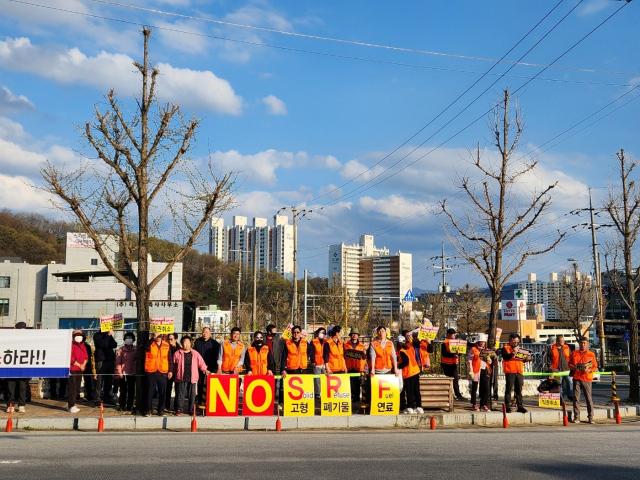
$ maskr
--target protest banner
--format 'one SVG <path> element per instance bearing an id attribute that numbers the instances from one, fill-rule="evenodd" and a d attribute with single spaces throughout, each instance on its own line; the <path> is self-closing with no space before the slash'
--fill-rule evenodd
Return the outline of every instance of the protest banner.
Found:
<path id="1" fill-rule="evenodd" d="M 531 356 L 531 352 L 529 350 L 523 349 L 519 349 L 518 352 L 515 353 L 515 358 L 523 361 L 527 359 L 527 357 L 529 357 Z"/>
<path id="2" fill-rule="evenodd" d="M 419 341 L 426 340 L 432 341 L 436 338 L 439 328 L 440 327 L 434 327 L 430 326 L 422 325 L 419 332 L 418 337 Z"/>
<path id="3" fill-rule="evenodd" d="M 284 405 L 283 416 L 314 416 L 314 384 L 312 375 L 287 375 L 283 381 L 284 387 Z"/>
<path id="4" fill-rule="evenodd" d="M 350 377 L 346 374 L 339 374 L 337 375 L 325 375 L 320 377 L 321 387 L 321 416 L 344 416 L 351 415 L 351 398 Z"/>
<path id="5" fill-rule="evenodd" d="M 502 329 L 500 328 L 496 328 L 495 344 L 494 348 L 497 349 L 500 347 L 500 338 L 502 333 Z"/>
<path id="6" fill-rule="evenodd" d="M 239 388 L 240 380 L 238 375 L 208 375 L 207 381 L 206 416 L 237 416 L 239 413 Z"/>
<path id="7" fill-rule="evenodd" d="M 282 334 L 282 339 L 286 340 L 290 340 L 292 338 L 292 334 L 291 331 L 293 326 L 292 324 L 288 324 L 288 325 Z"/>
<path id="8" fill-rule="evenodd" d="M 167 334 L 174 333 L 174 317 L 150 317 L 150 332 L 153 333 Z"/>
<path id="9" fill-rule="evenodd" d="M 120 313 L 112 315 L 104 316 L 100 317 L 101 332 L 107 332 L 111 330 L 123 329 L 124 326 L 123 315 Z"/>
<path id="10" fill-rule="evenodd" d="M 243 377 L 244 394 L 243 399 L 243 408 L 242 412 L 243 416 L 272 416 L 274 411 L 275 376 L 271 375 L 248 375 Z"/>
<path id="11" fill-rule="evenodd" d="M 59 330 L 7 329 L 0 334 L 0 378 L 60 378 L 69 376 L 72 338 L 72 330 Z"/>
<path id="12" fill-rule="evenodd" d="M 371 377 L 371 400 L 370 415 L 399 415 L 399 400 L 400 396 L 399 379 L 394 375 L 376 375 Z"/>
<path id="13" fill-rule="evenodd" d="M 466 354 L 467 348 L 467 342 L 466 340 L 456 339 L 452 339 L 450 340 L 449 341 L 449 348 L 451 353 Z"/>
<path id="14" fill-rule="evenodd" d="M 486 362 L 490 362 L 496 354 L 495 350 L 483 348 L 480 352 L 480 358 Z"/>
<path id="15" fill-rule="evenodd" d="M 561 408 L 561 393 L 549 393 L 545 394 L 543 393 L 539 393 L 539 406 L 545 408 Z"/>

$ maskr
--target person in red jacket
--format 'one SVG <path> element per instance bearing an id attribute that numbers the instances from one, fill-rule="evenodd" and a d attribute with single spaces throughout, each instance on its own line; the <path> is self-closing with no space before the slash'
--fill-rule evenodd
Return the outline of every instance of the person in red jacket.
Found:
<path id="1" fill-rule="evenodd" d="M 578 423 L 580 420 L 580 403 L 581 393 L 584 392 L 587 407 L 588 423 L 595 424 L 592 396 L 592 389 L 593 373 L 597 370 L 598 366 L 596 356 L 594 353 L 588 350 L 589 342 L 587 338 L 581 337 L 579 341 L 579 349 L 573 352 L 569 362 L 569 367 L 573 377 L 574 396 L 573 403 L 573 416 L 572 423 Z"/>
<path id="2" fill-rule="evenodd" d="M 72 335 L 72 340 L 70 364 L 70 376 L 67 383 L 68 403 L 67 411 L 70 413 L 76 413 L 80 410 L 76 405 L 76 400 L 79 392 L 82 379 L 82 375 L 88 362 L 88 355 L 84 343 L 87 336 L 80 330 L 75 330 Z"/>

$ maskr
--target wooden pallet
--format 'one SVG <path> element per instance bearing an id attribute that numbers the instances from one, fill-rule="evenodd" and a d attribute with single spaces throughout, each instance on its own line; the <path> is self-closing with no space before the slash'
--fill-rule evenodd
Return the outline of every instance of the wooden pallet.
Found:
<path id="1" fill-rule="evenodd" d="M 424 409 L 442 409 L 453 413 L 455 408 L 454 403 L 453 378 L 447 377 L 420 377 L 420 389 L 422 401 L 422 405 Z"/>

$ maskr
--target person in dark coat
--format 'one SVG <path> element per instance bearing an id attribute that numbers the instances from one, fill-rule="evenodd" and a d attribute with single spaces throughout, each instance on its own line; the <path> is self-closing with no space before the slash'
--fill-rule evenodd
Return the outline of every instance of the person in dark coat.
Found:
<path id="1" fill-rule="evenodd" d="M 103 395 L 103 402 L 105 406 L 115 406 L 111 397 L 113 380 L 113 375 L 115 372 L 115 360 L 116 356 L 115 349 L 118 345 L 113 337 L 113 329 L 106 332 L 96 332 L 93 337 L 94 345 L 94 357 L 95 373 L 94 378 L 95 382 L 93 395 L 94 407 L 99 406 L 101 399 L 101 392 Z"/>

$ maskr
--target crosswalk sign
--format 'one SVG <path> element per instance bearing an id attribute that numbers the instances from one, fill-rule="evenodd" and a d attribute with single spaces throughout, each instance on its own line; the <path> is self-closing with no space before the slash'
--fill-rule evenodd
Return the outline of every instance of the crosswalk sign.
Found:
<path id="1" fill-rule="evenodd" d="M 409 289 L 405 295 L 403 300 L 405 301 L 403 302 L 415 302 L 415 297 L 411 289 Z"/>

